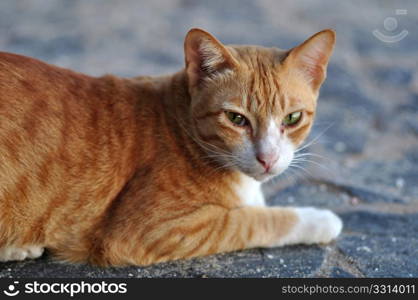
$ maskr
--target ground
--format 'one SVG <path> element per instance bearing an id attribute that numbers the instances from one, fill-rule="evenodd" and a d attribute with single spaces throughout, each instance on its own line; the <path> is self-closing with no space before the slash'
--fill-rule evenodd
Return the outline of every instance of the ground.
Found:
<path id="1" fill-rule="evenodd" d="M 325 207 L 335 211 L 344 221 L 344 231 L 336 241 L 328 245 L 287 247 L 267 250 L 257 249 L 163 264 L 142 268 L 137 267 L 101 269 L 86 265 L 72 266 L 55 262 L 47 255 L 38 260 L 15 263 L 0 263 L 0 277 L 418 277 L 418 28 L 418 7 L 415 1 L 341 1 L 325 0 L 315 1 L 301 0 L 219 1 L 166 0 L 142 1 L 133 0 L 117 1 L 35 1 L 1 1 L 0 6 L 0 50 L 24 54 L 93 75 L 113 73 L 123 76 L 150 75 L 172 72 L 181 68 L 183 63 L 183 37 L 190 27 L 201 27 L 211 32 L 225 43 L 257 44 L 285 48 L 293 47 L 315 32 L 328 27 L 336 29 L 338 38 L 336 50 L 329 67 L 328 78 L 321 91 L 316 124 L 310 138 L 313 142 L 307 151 L 317 154 L 301 165 L 305 170 L 295 169 L 264 187 L 270 204 Z M 377 29 L 392 42 L 383 41 L 372 33 Z"/>

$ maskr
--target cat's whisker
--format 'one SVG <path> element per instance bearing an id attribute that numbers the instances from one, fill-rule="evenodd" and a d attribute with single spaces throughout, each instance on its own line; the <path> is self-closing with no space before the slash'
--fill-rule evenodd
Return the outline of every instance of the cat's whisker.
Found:
<path id="1" fill-rule="evenodd" d="M 212 174 L 223 170 L 228 169 L 239 166 L 236 163 L 232 162 L 228 162 L 226 163 L 225 163 L 217 167 L 212 169 L 210 175 L 212 175 Z"/>
<path id="2" fill-rule="evenodd" d="M 214 153 L 212 154 L 207 154 L 206 157 L 215 158 L 231 158 L 235 159 L 236 157 L 237 156 L 226 154 Z"/>
<path id="3" fill-rule="evenodd" d="M 211 153 L 216 154 L 230 155 L 232 157 L 233 155 L 218 147 L 217 146 L 204 141 L 195 136 L 191 133 L 185 128 L 183 127 L 184 130 L 186 134 L 200 146 L 205 150 Z"/>
<path id="4" fill-rule="evenodd" d="M 330 169 L 319 163 L 314 161 L 308 160 L 302 160 L 300 161 L 296 161 L 299 162 L 310 163 L 315 165 L 328 171 L 330 171 Z"/>
<path id="5" fill-rule="evenodd" d="M 187 130 L 182 121 L 181 121 L 177 118 L 176 118 L 186 134 L 200 146 L 209 153 L 206 157 L 212 159 L 216 158 L 221 159 L 223 158 L 229 161 L 235 161 L 237 162 L 230 166 L 225 166 L 224 168 L 232 167 L 236 167 L 240 165 L 246 168 L 250 166 L 247 162 L 232 154 L 225 151 L 225 150 L 221 149 L 215 145 L 212 144 L 202 140 L 196 136 L 192 134 L 189 130 Z"/>
<path id="6" fill-rule="evenodd" d="M 292 162 L 289 166 L 290 169 L 291 167 L 299 169 L 303 171 L 309 175 L 311 177 L 313 177 L 313 174 L 312 174 L 305 168 L 297 164 L 292 164 Z"/>
<path id="7" fill-rule="evenodd" d="M 305 158 L 298 158 L 293 160 L 296 162 L 304 162 L 313 164 L 327 171 L 332 173 L 332 170 L 323 164 L 319 163 L 320 162 L 315 161 Z"/>
<path id="8" fill-rule="evenodd" d="M 333 122 L 323 130 L 314 138 L 310 141 L 308 142 L 304 145 L 296 150 L 295 153 L 297 153 L 304 149 L 305 149 L 310 146 L 315 144 L 324 133 L 331 128 L 334 124 L 334 122 Z"/>
<path id="9" fill-rule="evenodd" d="M 301 157 L 310 156 L 317 157 L 323 159 L 328 159 L 328 158 L 321 155 L 314 153 L 306 152 L 304 153 L 297 154 L 293 157 L 295 158 L 299 158 Z"/>
<path id="10" fill-rule="evenodd" d="M 335 163 L 337 162 L 333 159 L 329 157 L 325 157 L 321 155 L 314 153 L 307 152 L 305 153 L 295 155 L 294 159 L 296 160 L 300 158 L 317 158 L 323 160 L 324 162 Z M 316 163 L 320 163 L 322 162 L 318 162 Z"/>
<path id="11" fill-rule="evenodd" d="M 298 169 L 300 168 L 291 168 L 294 166 L 290 167 L 287 170 L 289 174 L 292 178 L 293 179 L 292 184 L 297 184 L 297 182 L 305 177 L 311 177 L 311 175 L 306 173 L 306 171 L 304 172 L 302 172 Z"/>
<path id="12" fill-rule="evenodd" d="M 224 150 L 219 148 L 214 145 L 204 141 L 200 139 L 189 131 L 184 123 L 184 120 L 181 119 L 176 116 L 177 115 L 172 114 L 172 116 L 177 122 L 186 134 L 194 141 L 203 148 L 208 151 L 215 151 L 212 149 L 208 147 L 212 147 L 216 149 L 220 152 L 224 152 Z M 227 154 L 226 151 L 225 154 Z M 207 146 L 204 145 L 206 144 Z"/>

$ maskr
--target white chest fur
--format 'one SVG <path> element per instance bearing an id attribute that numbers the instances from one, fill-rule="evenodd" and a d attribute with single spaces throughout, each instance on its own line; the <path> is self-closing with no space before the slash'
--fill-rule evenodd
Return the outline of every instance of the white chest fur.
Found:
<path id="1" fill-rule="evenodd" d="M 242 174 L 241 176 L 240 183 L 236 185 L 236 192 L 242 201 L 244 205 L 255 206 L 265 206 L 264 197 L 261 190 L 261 183 L 257 181 L 252 178 Z"/>

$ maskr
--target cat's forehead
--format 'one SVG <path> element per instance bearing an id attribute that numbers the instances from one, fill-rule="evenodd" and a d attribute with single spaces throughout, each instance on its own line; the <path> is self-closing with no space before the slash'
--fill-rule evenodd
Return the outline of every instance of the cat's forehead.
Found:
<path id="1" fill-rule="evenodd" d="M 267 47 L 248 45 L 229 45 L 228 47 L 231 53 L 238 62 L 242 66 L 246 67 L 250 69 L 261 68 L 265 68 L 273 70 L 287 55 L 288 51 L 273 47 Z"/>
<path id="2" fill-rule="evenodd" d="M 256 46 L 232 46 L 233 54 L 240 66 L 238 73 L 238 81 L 240 88 L 243 92 L 242 103 L 246 110 L 266 115 L 270 115 L 286 113 L 301 109 L 306 109 L 312 111 L 315 109 L 315 97 L 305 83 L 294 76 L 287 70 L 283 69 L 281 63 L 286 57 L 288 52 L 277 48 L 268 48 Z"/>

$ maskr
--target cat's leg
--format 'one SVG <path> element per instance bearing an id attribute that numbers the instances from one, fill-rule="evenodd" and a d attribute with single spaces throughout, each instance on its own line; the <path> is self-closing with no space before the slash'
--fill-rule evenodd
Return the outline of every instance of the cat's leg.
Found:
<path id="1" fill-rule="evenodd" d="M 207 205 L 179 218 L 172 218 L 165 222 L 160 220 L 158 224 L 148 224 L 145 232 L 140 233 L 137 239 L 130 234 L 130 239 L 105 242 L 105 264 L 135 264 L 144 265 L 164 261 L 201 256 L 217 253 L 257 247 L 272 247 L 302 243 L 306 244 L 319 243 L 327 243 L 336 238 L 342 229 L 342 221 L 330 211 L 311 208 L 293 208 L 244 206 L 239 208 L 229 209 L 214 205 Z M 121 233 L 122 236 L 127 236 L 127 233 Z"/>
<path id="2" fill-rule="evenodd" d="M 43 247 L 35 245 L 31 245 L 29 246 L 25 246 L 19 247 L 9 246 L 1 248 L 0 249 L 0 262 L 13 261 L 21 261 L 27 259 L 34 259 L 39 257 L 43 255 L 44 249 Z"/>

